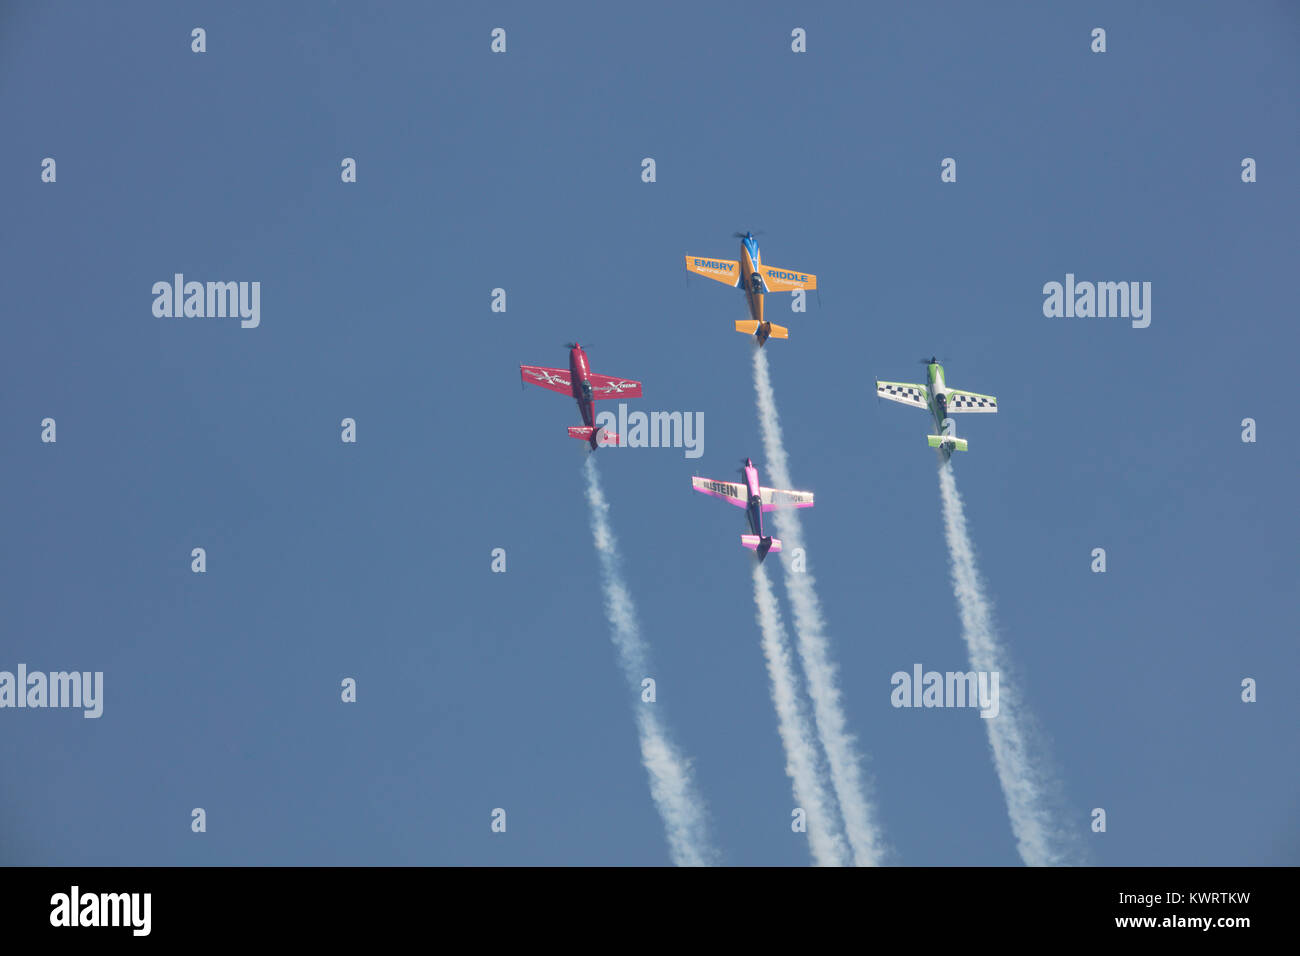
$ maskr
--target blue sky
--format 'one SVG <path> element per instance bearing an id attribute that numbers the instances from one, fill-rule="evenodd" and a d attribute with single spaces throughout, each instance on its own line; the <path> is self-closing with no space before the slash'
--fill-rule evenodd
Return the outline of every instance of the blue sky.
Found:
<path id="1" fill-rule="evenodd" d="M 889 676 L 899 669 L 965 670 L 924 413 L 875 401 L 872 379 L 924 380 L 919 356 L 940 354 L 952 385 L 999 396 L 999 413 L 958 422 L 971 447 L 955 464 L 988 592 L 1081 829 L 1102 806 L 1109 830 L 1087 836 L 1091 862 L 1110 865 L 1300 863 L 1296 680 L 1297 456 L 1287 403 L 1296 348 L 1294 287 L 1300 16 L 1288 3 L 999 5 L 477 6 L 18 3 L 0 12 L 5 321 L 0 329 L 0 430 L 5 458 L 2 669 L 104 671 L 104 712 L 0 710 L 0 862 L 64 864 L 666 864 L 668 860 L 602 608 L 568 399 L 518 385 L 518 364 L 565 365 L 564 341 L 587 342 L 594 371 L 643 380 L 642 409 L 705 413 L 704 457 L 690 461 L 677 448 L 602 451 L 599 463 L 668 724 L 693 765 L 725 863 L 805 865 L 758 641 L 739 514 L 690 491 L 691 473 L 727 478 L 744 455 L 762 463 L 741 294 L 683 272 L 684 253 L 735 258 L 734 230 L 761 229 L 764 261 L 820 276 L 806 315 L 768 305 L 792 335 L 768 354 L 795 482 L 818 496 L 803 523 L 845 697 L 895 862 L 919 865 L 1019 863 L 980 719 L 973 711 L 893 709 Z M 153 317 L 151 286 L 179 272 L 194 280 L 261 281 L 261 324 Z M 1084 280 L 1152 282 L 1152 323 L 1043 317 L 1042 285 L 1069 272 Z M 207 549 L 207 574 L 189 572 L 191 548 Z M 341 158 L 357 159 L 358 183 L 340 183 Z M 1242 678 L 1259 680 L 1258 703 L 1240 702 Z M 492 808 L 508 810 L 507 834 L 489 832 Z M 191 808 L 207 810 L 208 833 L 190 833 Z M 342 678 L 358 680 L 358 702 L 339 702 Z M 957 159 L 958 182 L 939 182 L 942 158 Z M 343 417 L 357 420 L 357 444 L 338 440 Z M 507 30 L 507 53 L 488 51 L 493 27 Z M 190 52 L 192 27 L 207 29 L 207 53 Z M 807 29 L 807 54 L 790 52 L 792 28 Z M 57 419 L 57 444 L 40 443 L 44 417 Z M 1094 547 L 1107 549 L 1107 573 L 1089 572 Z M 1088 50 L 1095 26 L 1107 29 L 1107 53 Z M 1257 159 L 1259 182 L 1240 182 L 1245 156 Z M 39 181 L 45 156 L 57 160 L 57 183 Z M 507 312 L 489 311 L 494 287 L 507 289 Z M 657 182 L 641 182 L 642 157 L 656 159 Z M 1244 417 L 1257 420 L 1258 442 L 1240 441 Z"/>

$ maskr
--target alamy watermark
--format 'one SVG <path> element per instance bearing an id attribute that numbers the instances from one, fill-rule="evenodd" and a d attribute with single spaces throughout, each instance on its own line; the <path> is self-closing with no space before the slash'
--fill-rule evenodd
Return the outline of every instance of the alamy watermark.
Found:
<path id="1" fill-rule="evenodd" d="M 921 663 L 915 663 L 911 672 L 897 671 L 891 677 L 891 703 L 894 708 L 917 707 L 979 707 L 982 719 L 996 718 L 1000 710 L 999 695 L 1000 672 L 950 672 L 924 671 Z"/>
<path id="2" fill-rule="evenodd" d="M 1042 289 L 1045 298 L 1042 309 L 1044 317 L 1087 318 L 1131 318 L 1133 328 L 1147 328 L 1151 321 L 1151 281 L 1107 282 L 1076 281 L 1073 273 L 1066 273 L 1064 284 L 1054 281 L 1047 282 Z"/>
<path id="3" fill-rule="evenodd" d="M 84 718 L 100 718 L 103 707 L 103 672 L 28 672 L 26 664 L 19 662 L 16 673 L 0 670 L 0 708 L 82 708 Z"/>
<path id="4" fill-rule="evenodd" d="M 619 402 L 617 417 L 613 411 L 600 411 L 595 418 L 595 426 L 617 433 L 621 438 L 618 447 L 683 448 L 687 459 L 699 458 L 703 453 L 704 413 L 697 412 L 636 411 L 629 413 L 627 404 Z"/>
<path id="5" fill-rule="evenodd" d="M 49 921 L 52 927 L 117 927 L 130 928 L 134 936 L 148 936 L 151 931 L 151 892 L 105 893 L 82 892 L 78 885 L 72 885 L 68 893 L 56 893 L 50 898 L 51 910 Z"/>
<path id="6" fill-rule="evenodd" d="M 183 274 L 174 274 L 172 282 L 162 280 L 153 284 L 151 293 L 155 296 L 152 315 L 159 318 L 215 318 L 238 317 L 242 328 L 256 328 L 260 323 L 260 281 L 222 282 L 185 281 Z"/>

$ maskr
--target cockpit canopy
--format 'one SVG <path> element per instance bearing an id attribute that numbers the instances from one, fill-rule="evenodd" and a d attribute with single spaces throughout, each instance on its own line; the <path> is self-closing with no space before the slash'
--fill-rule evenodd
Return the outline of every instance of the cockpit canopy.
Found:
<path id="1" fill-rule="evenodd" d="M 581 381 L 580 390 L 584 400 L 591 400 L 593 393 L 591 383 L 586 380 Z"/>
<path id="2" fill-rule="evenodd" d="M 763 281 L 761 276 L 757 271 L 751 275 L 751 291 L 755 293 L 762 293 L 764 290 Z"/>

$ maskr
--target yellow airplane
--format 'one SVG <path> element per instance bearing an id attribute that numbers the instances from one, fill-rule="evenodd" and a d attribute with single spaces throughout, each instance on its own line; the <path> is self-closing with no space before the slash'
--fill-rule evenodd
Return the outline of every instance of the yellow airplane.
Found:
<path id="1" fill-rule="evenodd" d="M 689 271 L 735 287 L 744 287 L 752 319 L 735 321 L 735 331 L 747 334 L 754 334 L 760 348 L 769 337 L 788 339 L 788 329 L 764 319 L 764 294 L 817 288 L 816 275 L 790 271 L 762 264 L 758 244 L 752 233 L 747 231 L 744 235 L 735 232 L 735 237 L 742 239 L 740 261 L 685 256 L 686 266 Z"/>

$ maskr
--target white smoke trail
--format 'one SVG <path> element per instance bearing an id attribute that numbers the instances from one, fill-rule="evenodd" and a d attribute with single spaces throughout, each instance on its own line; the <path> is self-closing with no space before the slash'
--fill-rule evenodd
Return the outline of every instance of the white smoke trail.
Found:
<path id="1" fill-rule="evenodd" d="M 827 791 L 818 762 L 818 743 L 798 695 L 798 681 L 775 594 L 770 585 L 763 565 L 756 562 L 754 570 L 754 588 L 757 620 L 760 626 L 763 650 L 771 683 L 771 692 L 778 719 L 778 730 L 786 757 L 786 772 L 792 781 L 795 803 L 805 809 L 810 852 L 816 866 L 843 866 L 850 861 L 837 821 L 837 810 Z"/>
<path id="2" fill-rule="evenodd" d="M 837 668 L 831 660 L 820 603 L 811 573 L 791 570 L 791 551 L 803 547 L 801 521 L 796 509 L 780 509 L 772 513 L 783 548 L 781 554 L 787 592 L 791 601 L 800 658 L 807 678 L 815 721 L 829 764 L 831 780 L 843 815 L 846 833 L 857 865 L 879 865 L 885 852 L 861 770 L 854 737 L 848 732 L 836 684 Z M 768 471 L 775 485 L 789 489 L 792 485 L 764 350 L 755 349 L 754 372 L 758 413 Z"/>
<path id="3" fill-rule="evenodd" d="M 634 709 L 644 765 L 648 771 L 652 799 L 664 823 L 672 861 L 679 866 L 708 866 L 717 857 L 707 837 L 703 802 L 696 792 L 692 781 L 689 762 L 677 752 L 658 716 L 655 705 L 638 701 Z M 590 511 L 592 532 L 600 566 L 606 613 L 621 666 L 633 692 L 639 696 L 642 679 L 647 671 L 647 647 L 640 635 L 634 604 L 622 577 L 616 540 L 609 526 L 609 507 L 602 490 L 594 455 L 589 455 L 585 463 L 586 496 Z"/>
<path id="4" fill-rule="evenodd" d="M 991 608 L 976 567 L 975 556 L 950 461 L 942 463 L 938 471 L 947 544 L 952 565 L 952 581 L 972 670 L 999 673 L 1000 690 L 998 715 L 985 720 L 996 769 L 1021 859 L 1028 865 L 1059 865 L 1071 862 L 1074 853 L 1073 840 L 1055 823 L 1053 811 L 1060 801 L 1055 782 L 1045 760 L 1045 746 L 1035 739 L 1032 716 L 1021 705 L 1016 685 L 1009 674 L 1007 653 L 999 643 L 992 621 Z"/>

